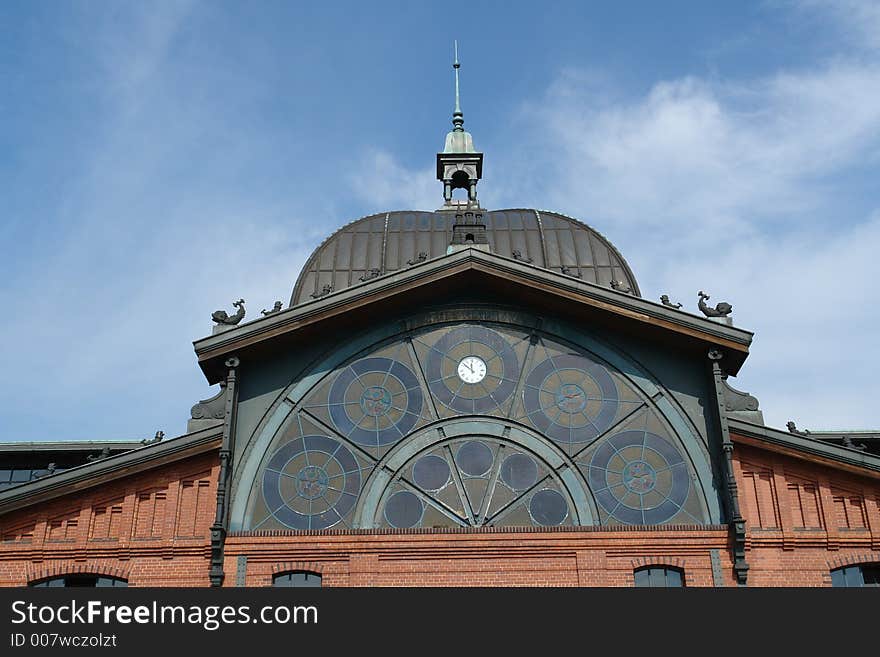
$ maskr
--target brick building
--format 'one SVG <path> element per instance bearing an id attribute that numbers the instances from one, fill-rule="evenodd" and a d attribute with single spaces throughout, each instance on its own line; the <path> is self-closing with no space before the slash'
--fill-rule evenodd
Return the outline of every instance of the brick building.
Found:
<path id="1" fill-rule="evenodd" d="M 877 585 L 880 568 L 880 433 L 814 433 L 765 427 L 757 400 L 727 383 L 746 362 L 753 334 L 732 324 L 726 304 L 710 307 L 700 298 L 701 315 L 641 298 L 637 280 L 621 254 L 595 229 L 558 213 L 526 209 L 484 210 L 476 196 L 484 157 L 475 148 L 456 100 L 452 129 L 436 162 L 445 202 L 438 211 L 386 212 L 358 219 L 335 232 L 308 258 L 288 304 L 245 323 L 243 302 L 234 316 L 216 312 L 214 334 L 194 342 L 199 365 L 218 394 L 193 406 L 187 435 L 141 442 L 0 444 L 0 586 L 310 586 L 465 585 L 676 586 Z"/>

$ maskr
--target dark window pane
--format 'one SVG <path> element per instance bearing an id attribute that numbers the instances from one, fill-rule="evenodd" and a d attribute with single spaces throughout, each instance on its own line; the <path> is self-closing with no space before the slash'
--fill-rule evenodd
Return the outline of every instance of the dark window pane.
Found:
<path id="1" fill-rule="evenodd" d="M 12 473 L 11 481 L 16 482 L 25 482 L 30 480 L 31 470 L 29 469 L 19 469 L 17 470 L 13 470 Z"/>
<path id="2" fill-rule="evenodd" d="M 831 574 L 832 586 L 835 587 L 846 587 L 846 581 L 843 569 L 832 570 Z"/>
<path id="3" fill-rule="evenodd" d="M 650 571 L 646 569 L 639 569 L 641 570 L 636 570 L 634 574 L 635 578 L 635 587 L 650 587 Z"/>
<path id="4" fill-rule="evenodd" d="M 864 586 L 880 587 L 880 566 L 874 565 L 869 566 L 862 566 L 862 573 Z"/>
<path id="5" fill-rule="evenodd" d="M 108 577 L 98 577 L 95 586 L 98 587 L 127 587 L 127 581 L 120 579 Z"/>
<path id="6" fill-rule="evenodd" d="M 53 578 L 34 583 L 28 585 L 32 587 L 127 587 L 127 581 L 123 579 L 93 575 L 79 575 L 70 575 Z"/>
<path id="7" fill-rule="evenodd" d="M 860 567 L 851 567 L 843 569 L 846 579 L 846 587 L 859 587 L 863 586 L 863 581 Z"/>
<path id="8" fill-rule="evenodd" d="M 683 579 L 682 572 L 678 570 L 674 569 L 667 569 L 667 581 L 666 586 L 671 587 L 683 587 Z"/>
<path id="9" fill-rule="evenodd" d="M 654 587 L 666 587 L 666 574 L 665 569 L 659 568 L 652 568 L 650 571 L 650 581 L 649 586 Z"/>

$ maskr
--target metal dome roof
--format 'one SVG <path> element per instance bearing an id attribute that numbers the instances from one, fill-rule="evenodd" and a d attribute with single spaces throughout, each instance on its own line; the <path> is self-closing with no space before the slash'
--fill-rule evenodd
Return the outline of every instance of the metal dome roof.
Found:
<path id="1" fill-rule="evenodd" d="M 343 226 L 318 246 L 306 263 L 295 285 L 290 302 L 291 307 L 331 291 L 337 291 L 371 278 L 405 268 L 416 262 L 445 255 L 450 242 L 456 212 L 446 211 L 393 211 L 367 216 Z M 533 264 L 539 267 L 581 278 L 588 282 L 610 287 L 612 281 L 619 281 L 635 295 L 640 296 L 638 285 L 630 268 L 616 248 L 598 232 L 577 220 L 557 213 L 530 209 L 505 209 L 482 212 L 489 244 L 493 253 Z"/>

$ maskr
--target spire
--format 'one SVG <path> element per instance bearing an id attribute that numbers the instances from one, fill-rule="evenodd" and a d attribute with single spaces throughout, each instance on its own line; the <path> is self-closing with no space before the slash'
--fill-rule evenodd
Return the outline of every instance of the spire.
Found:
<path id="1" fill-rule="evenodd" d="M 437 179 L 443 182 L 445 207 L 449 209 L 457 208 L 460 204 L 452 199 L 452 193 L 454 189 L 462 188 L 468 191 L 468 201 L 464 204 L 470 207 L 479 207 L 476 192 L 476 186 L 482 174 L 482 166 L 483 154 L 476 151 L 471 134 L 463 129 L 464 120 L 460 102 L 460 90 L 458 46 L 457 39 L 454 43 L 455 103 L 452 121 L 454 128 L 447 134 L 443 151 L 437 155 Z"/>
<path id="2" fill-rule="evenodd" d="M 454 42 L 454 53 L 455 53 L 453 66 L 455 73 L 455 107 L 452 122 L 454 126 L 454 131 L 459 132 L 463 131 L 463 126 L 464 120 L 460 105 L 460 92 L 459 75 L 460 63 L 458 57 L 457 39 Z"/>

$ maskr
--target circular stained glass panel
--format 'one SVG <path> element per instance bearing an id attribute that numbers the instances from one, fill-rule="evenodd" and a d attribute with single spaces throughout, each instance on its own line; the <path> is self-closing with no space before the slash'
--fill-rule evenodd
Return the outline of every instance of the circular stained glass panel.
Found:
<path id="1" fill-rule="evenodd" d="M 535 523 L 544 526 L 555 526 L 559 525 L 564 521 L 568 514 L 568 506 L 564 497 L 557 491 L 550 489 L 545 489 L 537 492 L 533 495 L 529 504 L 529 511 L 531 516 Z"/>
<path id="2" fill-rule="evenodd" d="M 537 482 L 538 472 L 538 467 L 533 458 L 524 454 L 512 454 L 505 459 L 501 465 L 500 476 L 502 481 L 515 491 L 522 491 L 532 486 Z"/>
<path id="3" fill-rule="evenodd" d="M 433 346 L 428 353 L 425 366 L 426 376 L 430 390 L 438 402 L 449 408 L 466 413 L 488 414 L 496 409 L 514 393 L 519 373 L 519 361 L 512 347 L 502 335 L 491 329 L 481 326 L 462 326 L 445 333 Z"/>
<path id="4" fill-rule="evenodd" d="M 327 436 L 310 435 L 289 442 L 280 447 L 270 458 L 263 473 L 262 482 L 262 491 L 265 502 L 272 516 L 284 525 L 293 529 L 324 529 L 338 524 L 353 507 L 360 489 L 361 479 L 359 466 L 353 454 L 341 443 Z"/>
<path id="5" fill-rule="evenodd" d="M 413 480 L 416 485 L 428 491 L 436 491 L 442 488 L 449 481 L 450 473 L 449 465 L 445 459 L 439 456 L 433 455 L 427 455 L 419 459 L 413 466 Z"/>
<path id="6" fill-rule="evenodd" d="M 612 377 L 604 367 L 582 356 L 574 354 L 562 354 L 547 358 L 536 365 L 527 376 L 523 394 L 523 404 L 528 418 L 541 432 L 559 442 L 566 443 L 581 443 L 595 438 L 611 426 L 617 416 L 619 404 L 618 390 Z"/>
<path id="7" fill-rule="evenodd" d="M 686 463 L 677 448 L 664 438 L 650 432 L 630 430 L 619 433 L 602 442 L 591 457 L 589 468 L 589 483 L 599 505 L 614 519 L 625 524 L 662 524 L 675 516 L 686 502 L 690 488 L 690 474 Z"/>
<path id="8" fill-rule="evenodd" d="M 458 468 L 465 474 L 471 476 L 481 476 L 488 472 L 492 465 L 494 459 L 492 451 L 485 443 L 477 441 L 469 441 L 461 446 L 458 450 L 455 458 Z"/>
<path id="9" fill-rule="evenodd" d="M 330 416 L 339 432 L 358 444 L 377 447 L 394 443 L 412 430 L 420 416 L 423 404 L 423 395 L 415 374 L 403 363 L 389 358 L 371 357 L 354 362 L 343 370 L 332 384 L 329 395 Z"/>
<path id="10" fill-rule="evenodd" d="M 409 528 L 417 526 L 421 520 L 424 510 L 423 502 L 414 494 L 408 491 L 399 491 L 391 496 L 386 502 L 384 513 L 386 521 L 393 527 L 398 528 Z"/>

